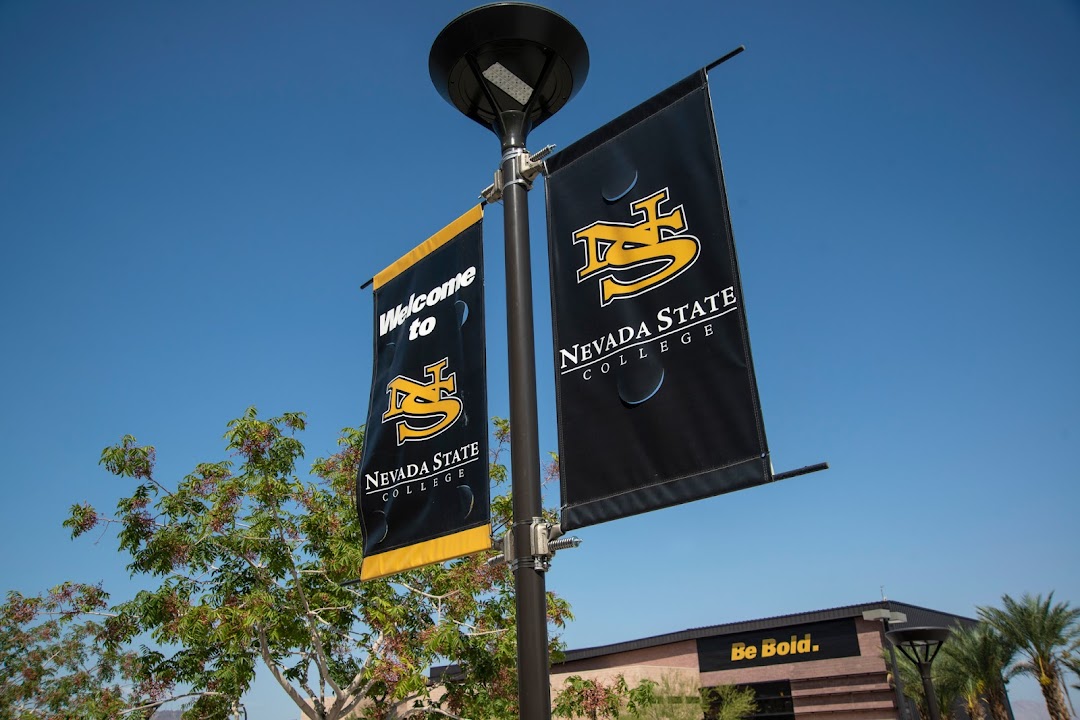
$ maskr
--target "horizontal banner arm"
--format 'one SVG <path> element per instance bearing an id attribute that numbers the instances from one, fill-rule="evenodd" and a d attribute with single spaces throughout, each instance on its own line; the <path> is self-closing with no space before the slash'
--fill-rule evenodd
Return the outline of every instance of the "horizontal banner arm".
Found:
<path id="1" fill-rule="evenodd" d="M 773 480 L 782 480 L 823 470 L 829 469 L 828 462 L 822 462 L 812 465 L 806 466 L 796 469 L 774 474 Z"/>
<path id="2" fill-rule="evenodd" d="M 735 49 L 705 67 L 706 72 L 711 70 L 741 53 L 746 49 L 744 45 L 740 45 Z"/>

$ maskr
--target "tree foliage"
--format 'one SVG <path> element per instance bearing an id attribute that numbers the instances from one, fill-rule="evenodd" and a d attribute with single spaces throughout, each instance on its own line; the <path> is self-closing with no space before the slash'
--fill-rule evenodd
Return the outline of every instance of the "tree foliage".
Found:
<path id="1" fill-rule="evenodd" d="M 553 716 L 567 718 L 589 718 L 593 720 L 604 718 L 618 718 L 622 703 L 622 699 L 628 691 L 624 677 L 619 675 L 610 683 L 605 683 L 601 680 L 574 675 L 567 678 L 562 688 L 555 698 L 552 710 Z"/>
<path id="2" fill-rule="evenodd" d="M 633 709 L 628 709 L 627 717 L 633 720 L 700 720 L 704 715 L 706 708 L 697 672 L 681 673 L 670 671 L 662 673 L 659 681 L 644 680 L 630 692 L 640 694 Z"/>
<path id="3" fill-rule="evenodd" d="M 147 718 L 169 688 L 161 686 L 148 676 L 138 654 L 118 649 L 107 609 L 109 596 L 98 586 L 65 583 L 42 595 L 27 596 L 11 591 L 0 609 L 0 718 L 26 720 L 33 718 L 66 718 L 90 720 L 103 720 L 125 714 L 131 718 Z"/>
<path id="4" fill-rule="evenodd" d="M 758 707 L 755 694 L 752 688 L 729 685 L 723 685 L 703 690 L 703 699 L 707 710 L 706 717 L 710 720 L 741 720 L 758 712 Z"/>
<path id="5" fill-rule="evenodd" d="M 1020 659 L 1013 666 L 1015 672 L 1034 677 L 1039 683 L 1051 720 L 1069 720 L 1070 715 L 1066 704 L 1062 668 L 1080 639 L 1080 608 L 1073 608 L 1066 602 L 1054 602 L 1052 591 L 1048 596 L 1024 594 L 1018 601 L 1007 594 L 1002 597 L 1002 608 L 979 607 L 978 611 L 981 618 L 996 629 L 1006 641 L 1016 648 Z"/>
<path id="6" fill-rule="evenodd" d="M 1062 661 L 1064 666 L 1069 669 L 1074 676 L 1074 680 L 1080 679 L 1080 643 L 1076 643 L 1073 647 L 1068 655 Z M 1080 690 L 1080 683 L 1075 682 L 1071 685 L 1075 690 Z"/>
<path id="7" fill-rule="evenodd" d="M 155 449 L 128 436 L 102 453 L 101 465 L 132 485 L 110 517 L 87 505 L 74 505 L 66 524 L 77 537 L 102 524 L 116 525 L 120 551 L 128 556 L 131 575 L 150 581 L 153 587 L 114 607 L 108 624 L 110 641 L 115 647 L 148 636 L 155 643 L 138 654 L 147 679 L 189 689 L 198 697 L 187 713 L 192 718 L 224 717 L 249 687 L 259 666 L 266 668 L 307 719 L 336 720 L 353 711 L 366 718 L 401 718 L 416 715 L 467 716 L 482 708 L 486 717 L 516 717 L 515 635 L 512 579 L 506 566 L 489 567 L 483 554 L 353 586 L 362 560 L 361 530 L 354 507 L 354 484 L 363 442 L 362 430 L 344 429 L 336 454 L 314 461 L 310 480 L 297 475 L 304 448 L 297 436 L 305 427 L 304 415 L 296 412 L 262 420 L 253 408 L 229 423 L 225 439 L 230 458 L 201 464 L 172 486 L 155 476 Z M 424 673 L 433 663 L 448 660 L 459 668 L 444 697 L 433 698 Z M 497 460 L 509 440 L 509 424 L 497 420 L 492 478 L 505 482 L 506 470 Z M 571 617 L 566 603 L 549 593 L 549 621 L 559 628 Z M 510 500 L 503 494 L 493 502 L 496 519 L 508 511 Z"/>
<path id="8" fill-rule="evenodd" d="M 973 627 L 955 627 L 946 643 L 942 647 L 934 666 L 937 682 L 948 688 L 948 694 L 958 695 L 963 701 L 969 717 L 973 720 L 985 720 L 984 706 L 989 709 L 991 720 L 1010 720 L 1008 711 L 1005 684 L 1013 673 L 1008 669 L 1016 650 L 990 625 L 982 623 Z"/>
<path id="9" fill-rule="evenodd" d="M 556 717 L 573 718 L 589 718 L 593 720 L 618 718 L 624 713 L 633 718 L 639 717 L 648 708 L 656 706 L 661 700 L 656 691 L 659 684 L 649 679 L 643 679 L 637 686 L 630 688 L 624 676 L 619 673 L 609 682 L 594 678 L 587 679 L 577 675 L 568 676 L 553 701 L 552 715 Z"/>
<path id="10" fill-rule="evenodd" d="M 1052 593 L 1047 597 L 1025 594 L 1018 600 L 1004 594 L 1001 608 L 979 607 L 978 613 L 983 622 L 973 627 L 955 627 L 931 667 L 932 679 L 942 713 L 950 714 L 956 701 L 962 701 L 967 715 L 974 720 L 984 720 L 988 712 L 991 720 L 1008 720 L 1009 714 L 1005 684 L 1013 677 L 1020 674 L 1032 676 L 1039 682 L 1052 720 L 1068 720 L 1064 686 L 1064 672 L 1080 670 L 1077 651 L 1080 647 L 1080 609 L 1071 608 L 1068 603 L 1054 602 Z M 896 655 L 906 695 L 915 702 L 922 717 L 928 716 L 919 670 L 904 655 Z"/>
<path id="11" fill-rule="evenodd" d="M 646 678 L 631 688 L 622 674 L 616 675 L 610 682 L 574 675 L 567 678 L 555 698 L 552 714 L 556 717 L 598 720 L 624 717 L 633 720 L 741 720 L 758 712 L 754 689 L 729 685 L 701 689 L 696 672 L 692 676 L 669 672 L 662 675 L 660 681 Z"/>

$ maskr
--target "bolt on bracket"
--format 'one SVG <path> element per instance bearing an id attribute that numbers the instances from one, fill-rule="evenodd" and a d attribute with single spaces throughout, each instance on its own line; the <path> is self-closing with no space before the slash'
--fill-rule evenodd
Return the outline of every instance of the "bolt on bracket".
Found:
<path id="1" fill-rule="evenodd" d="M 507 563 L 515 570 L 519 564 L 529 566 L 541 571 L 547 571 L 550 567 L 550 562 L 556 551 L 578 547 L 582 541 L 575 537 L 564 537 L 561 527 L 557 524 L 550 523 L 541 518 L 533 517 L 530 529 L 530 557 L 519 560 L 516 557 L 512 528 L 507 529 L 499 540 L 502 552 L 486 562 L 492 567 Z"/>
<path id="2" fill-rule="evenodd" d="M 544 160 L 554 151 L 555 145 L 548 145 L 536 153 L 530 154 L 525 150 L 520 151 L 511 156 L 514 161 L 514 178 L 504 181 L 502 167 L 495 170 L 493 183 L 484 189 L 479 197 L 489 204 L 497 202 L 502 198 L 503 191 L 507 185 L 519 184 L 530 190 L 537 175 L 547 172 Z"/>

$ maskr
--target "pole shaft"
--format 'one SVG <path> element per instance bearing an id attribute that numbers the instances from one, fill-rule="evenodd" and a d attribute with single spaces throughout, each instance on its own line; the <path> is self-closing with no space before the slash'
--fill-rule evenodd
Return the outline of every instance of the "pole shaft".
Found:
<path id="1" fill-rule="evenodd" d="M 940 710 L 938 701 L 931 677 L 931 667 L 930 663 L 920 664 L 920 672 L 927 704 L 930 716 L 930 720 L 941 720 Z"/>
<path id="2" fill-rule="evenodd" d="M 903 691 L 903 684 L 896 658 L 895 646 L 889 641 L 884 633 L 888 632 L 890 628 L 890 623 L 888 619 L 883 620 L 884 631 L 882 637 L 882 642 L 888 645 L 889 651 L 899 720 L 907 720 L 908 716 L 906 701 L 906 697 Z"/>
<path id="3" fill-rule="evenodd" d="M 515 150 L 525 151 L 523 146 L 504 151 L 502 168 L 503 188 L 509 377 L 510 389 L 511 456 L 515 558 L 514 573 L 516 594 L 519 712 L 521 720 L 550 720 L 550 689 L 546 605 L 546 583 L 544 573 L 535 568 L 531 552 L 531 525 L 533 517 L 541 517 L 542 507 L 540 475 L 532 291 L 527 198 L 526 188 L 518 180 Z"/>

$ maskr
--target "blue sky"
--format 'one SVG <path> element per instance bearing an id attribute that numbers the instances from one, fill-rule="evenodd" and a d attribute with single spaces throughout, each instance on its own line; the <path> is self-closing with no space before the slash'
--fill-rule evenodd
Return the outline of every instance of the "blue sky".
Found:
<path id="1" fill-rule="evenodd" d="M 766 428 L 777 471 L 827 459 L 831 471 L 582 530 L 583 547 L 558 556 L 548 586 L 569 598 L 577 617 L 563 637 L 574 648 L 692 627 L 875 600 L 883 588 L 892 599 L 968 615 L 1006 593 L 1041 592 L 1080 604 L 1077 444 L 1080 440 L 1079 288 L 1080 9 L 1075 2 L 701 2 L 551 2 L 583 33 L 591 52 L 591 73 L 580 95 L 530 137 L 530 148 L 565 145 L 741 43 L 748 51 L 710 75 Z M 160 477 L 177 478 L 199 461 L 221 458 L 224 423 L 254 404 L 265 414 L 301 409 L 309 414 L 308 457 L 330 453 L 339 428 L 363 423 L 371 376 L 371 296 L 360 284 L 471 206 L 499 161 L 497 140 L 447 106 L 429 82 L 427 60 L 430 43 L 466 2 L 328 2 L 316 3 L 0 2 L 0 431 L 5 499 L 0 506 L 0 590 L 37 591 L 64 579 L 103 580 L 119 600 L 131 586 L 110 540 L 70 542 L 60 525 L 70 503 L 87 501 L 109 509 L 122 491 L 96 464 L 101 448 L 127 433 L 158 447 Z M 542 183 L 531 194 L 541 447 L 556 450 Z M 500 206 L 485 220 L 491 412 L 507 416 Z M 296 717 L 262 682 L 248 702 L 255 718 Z M 1037 697 L 1037 689 L 1013 684 L 1012 697 Z"/>

